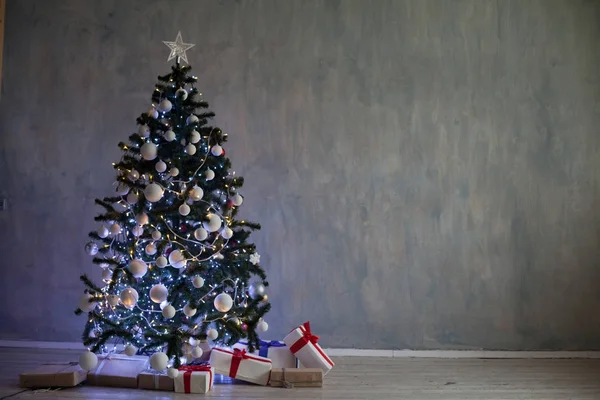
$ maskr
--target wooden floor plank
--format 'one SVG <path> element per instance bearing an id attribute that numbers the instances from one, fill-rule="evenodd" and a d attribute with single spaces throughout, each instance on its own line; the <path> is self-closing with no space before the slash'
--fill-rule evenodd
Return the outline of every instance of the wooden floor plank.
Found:
<path id="1" fill-rule="evenodd" d="M 561 360 L 541 359 L 535 360 L 511 359 L 491 360 L 465 359 L 413 359 L 350 357 L 340 357 L 333 360 L 338 364 L 325 378 L 324 388 L 288 389 L 264 387 L 252 385 L 223 383 L 217 378 L 214 390 L 205 395 L 195 395 L 210 398 L 233 399 L 308 399 L 341 400 L 376 399 L 431 400 L 435 399 L 454 400 L 508 400 L 512 399 L 531 400 L 536 399 L 555 400 L 600 400 L 600 360 Z M 76 361 L 80 352 L 65 350 L 0 348 L 0 398 L 20 391 L 18 384 L 18 374 L 45 362 Z M 165 392 L 93 387 L 84 385 L 76 388 L 53 391 L 25 391 L 14 396 L 9 399 L 88 399 L 92 400 L 189 399 L 190 395 Z"/>

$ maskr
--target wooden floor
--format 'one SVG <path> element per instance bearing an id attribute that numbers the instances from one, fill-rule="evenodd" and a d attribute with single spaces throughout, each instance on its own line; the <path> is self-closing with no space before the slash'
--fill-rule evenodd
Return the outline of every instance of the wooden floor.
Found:
<path id="1" fill-rule="evenodd" d="M 214 390 L 205 395 L 189 395 L 166 392 L 93 387 L 84 385 L 80 387 L 55 391 L 22 391 L 18 386 L 18 374 L 44 362 L 77 360 L 79 352 L 60 350 L 41 350 L 0 348 L 0 400 L 14 394 L 10 399 L 104 399 L 108 400 L 167 399 L 185 399 L 201 397 L 216 397 L 224 399 L 326 399 L 344 400 L 363 399 L 383 400 L 478 399 L 558 399 L 563 400 L 600 399 L 600 360 L 533 360 L 417 359 L 341 357 L 334 359 L 337 365 L 325 378 L 325 386 L 321 389 L 283 389 L 248 385 L 216 384 Z"/>

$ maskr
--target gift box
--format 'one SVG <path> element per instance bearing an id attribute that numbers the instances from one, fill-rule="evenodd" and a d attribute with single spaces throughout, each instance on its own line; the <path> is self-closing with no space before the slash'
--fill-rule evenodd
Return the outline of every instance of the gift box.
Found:
<path id="1" fill-rule="evenodd" d="M 138 388 L 141 389 L 155 390 L 170 391 L 174 391 L 174 382 L 172 378 L 163 373 L 157 373 L 156 371 L 149 369 L 141 372 L 138 376 Z"/>
<path id="2" fill-rule="evenodd" d="M 293 353 L 289 349 L 283 341 L 267 341 L 259 340 L 259 348 L 251 354 L 270 359 L 272 363 L 272 368 L 297 368 L 297 360 Z M 248 346 L 248 342 L 244 341 L 240 341 L 233 346 L 233 348 L 243 349 L 247 351 Z"/>
<path id="3" fill-rule="evenodd" d="M 322 387 L 323 381 L 323 370 L 319 368 L 312 368 L 300 369 L 294 368 L 290 369 L 284 368 L 273 368 L 271 372 L 269 383 L 270 386 L 277 387 L 293 388 L 296 387 Z"/>
<path id="4" fill-rule="evenodd" d="M 305 368 L 321 368 L 324 375 L 328 373 L 334 365 L 333 361 L 327 356 L 318 343 L 318 336 L 312 334 L 309 321 L 304 323 L 304 324 L 293 330 L 284 338 L 285 344 L 289 347 L 291 352 L 296 356 Z"/>
<path id="5" fill-rule="evenodd" d="M 51 363 L 43 364 L 31 371 L 19 374 L 20 387 L 25 388 L 48 387 L 74 387 L 86 379 L 87 373 L 79 366 L 78 362 L 66 362 L 58 363 Z"/>
<path id="6" fill-rule="evenodd" d="M 267 385 L 272 365 L 270 359 L 250 354 L 242 349 L 233 349 L 232 351 L 220 348 L 213 348 L 211 354 L 210 363 L 214 368 L 217 373 L 241 380 L 261 385 Z"/>
<path id="7" fill-rule="evenodd" d="M 206 364 L 202 365 L 193 365 L 183 366 L 179 368 L 179 374 L 174 381 L 174 388 L 176 393 L 206 393 L 213 387 L 214 372 L 214 368 L 212 368 L 210 364 Z"/>
<path id="8" fill-rule="evenodd" d="M 148 357 L 136 356 L 131 357 L 119 355 L 109 355 L 111 356 L 99 357 L 97 367 L 88 372 L 87 379 L 89 384 L 95 386 L 103 386 L 129 388 L 138 388 L 138 375 L 147 368 L 148 362 Z"/>

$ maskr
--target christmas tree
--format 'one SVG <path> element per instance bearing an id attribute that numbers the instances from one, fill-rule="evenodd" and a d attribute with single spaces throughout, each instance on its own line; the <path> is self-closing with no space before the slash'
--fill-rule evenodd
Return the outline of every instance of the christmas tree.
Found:
<path id="1" fill-rule="evenodd" d="M 152 98 L 152 108 L 137 118 L 138 132 L 129 136 L 129 143 L 118 143 L 124 154 L 119 162 L 113 163 L 117 176 L 116 195 L 95 200 L 104 210 L 95 219 L 101 227 L 88 235 L 93 240 L 86 245 L 86 252 L 94 257 L 93 262 L 103 268 L 103 285 L 97 285 L 84 274 L 81 278 L 86 288 L 76 313 L 86 312 L 88 318 L 83 334 L 83 342 L 93 353 L 106 351 L 108 345 L 123 344 L 127 355 L 165 353 L 175 367 L 200 355 L 195 343 L 209 339 L 219 344 L 230 345 L 245 337 L 253 350 L 258 344 L 258 332 L 266 331 L 268 325 L 261 319 L 270 308 L 265 291 L 268 284 L 253 243 L 249 242 L 250 233 L 261 227 L 256 223 L 235 219 L 243 199 L 239 192 L 244 178 L 235 175 L 223 148 L 228 136 L 208 121 L 214 116 L 195 85 L 197 78 L 190 75 L 191 66 L 187 65 L 186 50 L 194 45 L 183 43 L 180 32 L 175 42 L 163 42 L 172 50 L 168 60 L 176 59 L 169 74 L 159 77 Z"/>

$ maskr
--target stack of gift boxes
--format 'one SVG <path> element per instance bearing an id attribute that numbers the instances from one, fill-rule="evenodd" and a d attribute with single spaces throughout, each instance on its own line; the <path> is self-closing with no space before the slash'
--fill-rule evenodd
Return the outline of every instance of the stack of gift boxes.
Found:
<path id="1" fill-rule="evenodd" d="M 182 393 L 205 393 L 212 389 L 215 373 L 259 385 L 290 388 L 297 387 L 322 387 L 323 377 L 335 365 L 318 344 L 318 337 L 312 334 L 310 324 L 306 322 L 289 333 L 282 341 L 260 341 L 259 349 L 252 353 L 248 352 L 247 342 L 239 342 L 231 348 L 214 348 L 204 353 L 204 363 L 181 366 L 174 378 L 150 368 L 147 357 L 118 355 L 99 357 L 98 365 L 86 374 L 76 363 L 67 363 L 45 364 L 36 370 L 20 375 L 21 387 L 64 387 L 75 386 L 86 380 L 91 385 L 171 391 Z"/>

